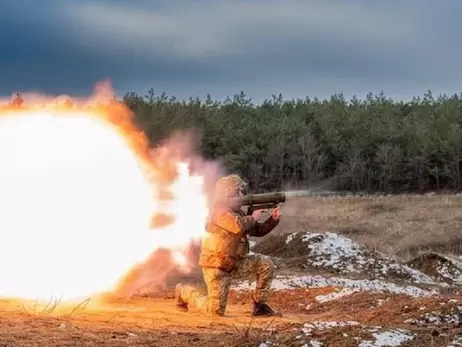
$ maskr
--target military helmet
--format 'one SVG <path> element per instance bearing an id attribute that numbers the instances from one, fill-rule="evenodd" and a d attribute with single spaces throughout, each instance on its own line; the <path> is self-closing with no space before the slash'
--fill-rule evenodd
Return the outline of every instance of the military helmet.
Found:
<path id="1" fill-rule="evenodd" d="M 247 190 L 247 185 L 244 181 L 240 176 L 235 174 L 230 174 L 232 175 L 225 176 L 219 179 L 216 184 L 215 188 L 217 194 L 223 197 L 228 197 L 237 196 L 241 194 L 246 194 Z"/>

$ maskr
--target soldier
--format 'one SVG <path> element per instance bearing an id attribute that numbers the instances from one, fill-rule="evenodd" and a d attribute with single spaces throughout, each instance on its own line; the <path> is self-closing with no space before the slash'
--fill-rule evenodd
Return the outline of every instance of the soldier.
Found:
<path id="1" fill-rule="evenodd" d="M 252 316 L 280 316 L 279 312 L 274 311 L 267 303 L 274 270 L 274 265 L 268 257 L 258 254 L 249 255 L 249 237 L 263 237 L 273 230 L 279 223 L 280 215 L 279 207 L 272 210 L 272 214 L 264 223 L 258 222 L 261 211 L 256 211 L 250 216 L 246 216 L 240 207 L 229 206 L 228 198 L 247 194 L 247 184 L 237 175 L 231 175 L 220 178 L 216 185 L 216 194 L 218 198 L 214 207 L 209 216 L 206 229 L 207 233 L 202 241 L 201 252 L 199 262 L 207 288 L 207 295 L 203 295 L 193 287 L 179 283 L 175 290 L 175 297 L 177 308 L 183 312 L 188 311 L 188 305 L 194 306 L 207 314 L 223 316 L 225 312 L 232 277 L 249 277 L 253 275 L 256 279 L 256 288 L 252 295 L 254 302 Z"/>
<path id="2" fill-rule="evenodd" d="M 16 93 L 16 97 L 12 100 L 12 106 L 18 108 L 20 108 L 23 104 L 24 101 L 19 93 Z"/>

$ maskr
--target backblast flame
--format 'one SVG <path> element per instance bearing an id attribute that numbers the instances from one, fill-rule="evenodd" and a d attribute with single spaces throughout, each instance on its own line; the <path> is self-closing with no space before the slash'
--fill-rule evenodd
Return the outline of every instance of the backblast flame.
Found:
<path id="1" fill-rule="evenodd" d="M 56 296 L 66 300 L 83 298 L 99 293 L 113 290 L 131 269 L 147 260 L 156 249 L 167 248 L 174 252 L 173 258 L 181 265 L 187 265 L 181 254 L 193 238 L 201 238 L 208 212 L 203 177 L 190 175 L 187 163 L 168 158 L 176 171 L 173 179 L 161 183 L 151 179 L 169 165 L 150 157 L 146 139 L 133 125 L 127 111 L 120 105 L 111 107 L 99 107 L 71 109 L 63 107 L 31 108 L 20 110 L 4 110 L 0 115 L 0 296 L 34 299 Z M 168 216 L 166 223 L 156 224 L 152 222 L 156 215 Z M 160 188 L 170 193 L 167 199 L 160 198 L 158 192 Z"/>

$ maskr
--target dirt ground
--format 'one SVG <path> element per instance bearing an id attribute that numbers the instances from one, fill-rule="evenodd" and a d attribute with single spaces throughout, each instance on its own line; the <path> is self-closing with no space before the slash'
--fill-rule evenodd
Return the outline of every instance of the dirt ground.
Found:
<path id="1" fill-rule="evenodd" d="M 273 293 L 270 304 L 283 311 L 284 317 L 251 319 L 250 314 L 250 293 L 245 291 L 231 291 L 226 317 L 214 318 L 205 316 L 193 309 L 187 313 L 178 312 L 174 307 L 172 287 L 165 291 L 152 295 L 127 299 L 109 299 L 70 304 L 48 305 L 10 300 L 0 301 L 0 347 L 27 346 L 248 346 L 268 347 L 273 346 L 358 346 L 360 341 L 369 341 L 377 329 L 405 329 L 415 335 L 412 340 L 395 346 L 458 346 L 454 341 L 462 332 L 457 305 L 462 299 L 457 290 L 436 297 L 416 298 L 397 294 L 358 292 L 333 301 L 321 303 L 315 300 L 316 296 L 332 293 L 336 288 L 330 287 L 304 289 L 278 290 Z M 275 232 L 281 233 L 305 230 L 337 232 L 371 248 L 375 248 L 405 260 L 425 250 L 429 250 L 462 255 L 462 236 L 460 232 L 462 225 L 462 196 L 397 196 L 392 197 L 314 197 L 292 198 L 282 207 L 283 219 Z M 318 328 L 309 333 L 307 326 L 316 322 L 355 322 L 356 325 L 334 326 L 327 330 Z M 413 319 L 419 321 L 424 314 L 432 315 L 436 312 L 442 316 L 455 317 L 452 321 L 434 317 L 418 324 L 410 323 Z M 369 346 L 387 346 L 374 344 Z"/>
<path id="2" fill-rule="evenodd" d="M 328 231 L 338 233 L 348 237 L 372 249 L 376 249 L 391 255 L 395 255 L 406 261 L 424 251 L 432 251 L 460 255 L 462 254 L 462 195 L 403 195 L 399 196 L 362 196 L 300 197 L 288 198 L 287 203 L 282 206 L 283 219 L 275 232 L 314 231 L 319 232 Z"/>
<path id="3" fill-rule="evenodd" d="M 119 300 L 106 300 L 98 302 L 66 305 L 60 303 L 56 308 L 31 302 L 7 301 L 0 302 L 0 346 L 113 346 L 179 346 L 183 345 L 222 346 L 234 346 L 252 342 L 257 336 L 246 337 L 247 326 L 251 323 L 251 333 L 264 334 L 264 329 L 270 325 L 283 328 L 291 324 L 303 322 L 303 315 L 289 310 L 286 315 L 275 322 L 268 318 L 262 318 L 252 321 L 249 312 L 248 300 L 233 298 L 225 318 L 217 318 L 205 316 L 193 309 L 187 313 L 178 312 L 173 305 L 173 295 L 171 291 L 168 297 L 150 297 Z"/>
<path id="4" fill-rule="evenodd" d="M 52 310 L 45 311 L 43 305 L 6 301 L 0 302 L 0 346 L 181 346 L 185 345 L 202 346 L 260 346 L 262 341 L 278 341 L 279 346 L 301 346 L 293 341 L 299 341 L 302 329 L 304 323 L 316 321 L 356 321 L 363 325 L 341 327 L 330 329 L 328 333 L 320 331 L 313 335 L 326 346 L 358 346 L 356 337 L 367 338 L 368 333 L 363 326 L 397 327 L 413 329 L 418 338 L 409 346 L 443 346 L 452 340 L 462 330 L 458 327 L 440 325 L 437 329 L 430 327 L 413 328 L 404 321 L 441 307 L 441 298 L 412 299 L 397 295 L 358 293 L 345 298 L 340 301 L 316 304 L 314 296 L 330 292 L 332 288 L 307 290 L 278 291 L 272 298 L 272 304 L 282 309 L 285 317 L 252 319 L 248 314 L 248 295 L 235 292 L 231 293 L 229 309 L 225 317 L 217 318 L 207 317 L 194 310 L 187 313 L 175 311 L 170 298 L 136 298 L 124 300 L 100 302 L 77 307 L 60 305 Z M 381 299 L 385 304 L 377 306 Z"/>

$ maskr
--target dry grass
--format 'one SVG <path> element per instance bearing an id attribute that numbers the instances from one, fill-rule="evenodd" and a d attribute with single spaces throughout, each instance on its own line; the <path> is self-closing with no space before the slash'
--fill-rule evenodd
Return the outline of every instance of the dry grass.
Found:
<path id="1" fill-rule="evenodd" d="M 462 254 L 462 196 L 449 196 L 445 195 L 429 196 L 404 196 L 338 197 L 299 197 L 290 199 L 282 208 L 283 218 L 276 232 L 291 232 L 303 230 L 308 230 L 320 232 L 327 231 L 335 232 L 346 236 L 372 249 L 376 249 L 389 254 L 397 256 L 404 260 L 408 260 L 423 251 L 429 250 L 452 254 Z"/>
<path id="2" fill-rule="evenodd" d="M 172 299 L 146 298 L 132 298 L 124 300 L 109 300 L 89 304 L 85 306 L 78 304 L 59 304 L 51 311 L 33 302 L 21 302 L 4 300 L 0 302 L 0 347 L 9 346 L 48 346 L 52 347 L 63 346 L 176 346 L 191 345 L 214 346 L 255 346 L 257 341 L 265 338 L 269 326 L 283 327 L 293 323 L 301 324 L 300 317 L 289 313 L 287 317 L 279 318 L 276 323 L 273 318 L 252 319 L 249 315 L 249 307 L 242 302 L 237 305 L 230 305 L 226 318 L 208 317 L 194 310 L 188 313 L 177 312 Z"/>
<path id="3" fill-rule="evenodd" d="M 261 341 L 278 341 L 280 346 L 300 346 L 300 340 L 295 337 L 300 336 L 303 323 L 317 321 L 356 321 L 367 326 L 379 325 L 387 329 L 393 329 L 399 327 L 412 330 L 419 335 L 409 346 L 421 346 L 424 340 L 426 346 L 445 346 L 460 329 L 456 327 L 442 326 L 435 328 L 446 332 L 445 336 L 438 337 L 433 336 L 435 327 L 416 328 L 404 323 L 407 318 L 416 318 L 425 313 L 441 309 L 441 298 L 411 299 L 405 296 L 384 294 L 360 293 L 345 297 L 341 300 L 322 304 L 315 301 L 314 296 L 331 292 L 333 288 L 322 288 L 311 290 L 278 291 L 271 296 L 271 304 L 283 310 L 285 317 L 252 319 L 248 315 L 249 296 L 232 292 L 226 317 L 207 317 L 194 310 L 187 313 L 181 313 L 175 310 L 172 300 L 155 298 L 141 298 L 92 304 L 78 310 L 60 305 L 52 312 L 39 309 L 40 314 L 34 314 L 32 308 L 34 303 L 18 305 L 12 302 L 4 301 L 0 302 L 0 346 L 51 346 L 184 346 L 188 345 L 215 346 L 259 346 Z M 324 342 L 324 346 L 358 346 L 354 336 L 368 338 L 370 334 L 359 326 L 316 331 L 313 337 Z M 385 300 L 381 306 L 376 305 L 379 299 Z M 310 308 L 306 309 L 307 304 L 313 304 Z M 26 309 L 17 310 L 20 305 Z"/>

